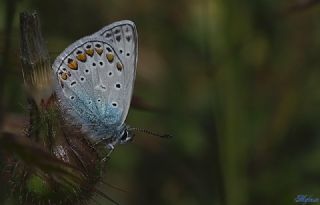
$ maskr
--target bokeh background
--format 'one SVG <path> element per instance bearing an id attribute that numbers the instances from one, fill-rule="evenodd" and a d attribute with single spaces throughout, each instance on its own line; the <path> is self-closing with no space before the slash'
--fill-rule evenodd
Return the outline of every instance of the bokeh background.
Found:
<path id="1" fill-rule="evenodd" d="M 104 176 L 104 181 L 127 191 L 123 193 L 109 186 L 100 185 L 102 190 L 122 205 L 196 205 L 200 204 L 241 205 L 297 204 L 294 200 L 298 193 L 320 198 L 320 20 L 320 5 L 317 0 L 264 1 L 250 0 L 161 0 L 99 0 L 95 1 L 81 0 L 57 0 L 53 1 L 33 0 L 2 0 L 0 5 L 0 92 L 2 123 L 19 124 L 19 119 L 26 115 L 26 102 L 19 55 L 19 12 L 37 10 L 40 15 L 42 29 L 52 60 L 72 42 L 99 29 L 115 20 L 130 19 L 136 23 L 139 36 L 139 59 L 134 94 L 144 103 L 150 105 L 152 109 L 131 108 L 127 120 L 130 125 L 173 135 L 174 139 L 164 140 L 143 134 L 137 135 L 133 143 L 119 146 L 113 154 Z M 5 192 L 8 187 L 1 185 L 0 204 L 11 204 Z M 91 204 L 113 204 L 105 199 L 97 197 Z"/>

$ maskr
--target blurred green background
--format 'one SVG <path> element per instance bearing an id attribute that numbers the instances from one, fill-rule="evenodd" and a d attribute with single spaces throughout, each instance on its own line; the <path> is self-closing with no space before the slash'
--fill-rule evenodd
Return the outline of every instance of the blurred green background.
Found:
<path id="1" fill-rule="evenodd" d="M 298 193 L 320 198 L 320 11 L 319 1 L 235 0 L 148 0 L 99 0 L 95 1 L 81 0 L 57 0 L 53 1 L 33 0 L 7 0 L 0 2 L 0 88 L 1 110 L 18 117 L 26 115 L 26 103 L 19 56 L 19 11 L 39 11 L 43 31 L 52 60 L 71 43 L 84 36 L 93 33 L 102 27 L 117 20 L 130 19 L 136 23 L 139 36 L 139 58 L 134 94 L 150 105 L 161 108 L 162 112 L 131 109 L 126 121 L 131 125 L 174 135 L 173 139 L 168 141 L 142 134 L 136 137 L 133 143 L 117 147 L 104 174 L 104 181 L 128 191 L 124 193 L 102 184 L 100 188 L 122 205 L 178 205 L 216 204 L 221 205 L 242 205 L 297 204 L 294 200 Z M 97 197 L 91 204 L 113 204 L 104 199 Z M 8 203 L 7 194 L 0 197 Z M 8 187 L 2 186 L 1 190 L 5 192 Z"/>

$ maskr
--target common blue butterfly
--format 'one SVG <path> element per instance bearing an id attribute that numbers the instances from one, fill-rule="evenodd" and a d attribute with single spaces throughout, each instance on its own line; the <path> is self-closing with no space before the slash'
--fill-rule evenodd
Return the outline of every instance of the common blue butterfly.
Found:
<path id="1" fill-rule="evenodd" d="M 136 27 L 134 23 L 127 20 L 123 20 L 108 25 L 92 35 L 84 37 L 72 44 L 67 48 L 58 56 L 53 65 L 53 69 L 56 76 L 56 86 L 55 90 L 57 95 L 59 104 L 63 114 L 67 121 L 76 125 L 81 126 L 81 131 L 87 134 L 89 138 L 95 141 L 105 141 L 107 145 L 112 151 L 115 145 L 125 143 L 133 137 L 132 129 L 124 123 L 129 109 L 133 90 L 136 71 L 138 51 L 138 37 Z"/>

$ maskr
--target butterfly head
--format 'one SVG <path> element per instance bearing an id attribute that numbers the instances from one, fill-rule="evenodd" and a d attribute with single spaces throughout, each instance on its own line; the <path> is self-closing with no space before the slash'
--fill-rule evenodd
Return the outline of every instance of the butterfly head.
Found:
<path id="1" fill-rule="evenodd" d="M 172 138 L 172 136 L 168 134 L 163 134 L 163 135 L 156 133 L 153 132 L 149 130 L 140 128 L 133 128 L 127 125 L 123 125 L 125 126 L 122 126 L 119 132 L 119 135 L 118 133 L 115 141 L 120 144 L 124 144 L 128 142 L 131 142 L 135 136 L 135 132 L 140 132 L 145 133 L 149 135 L 156 136 L 162 138 Z"/>
<path id="2" fill-rule="evenodd" d="M 124 143 L 130 142 L 132 141 L 135 135 L 131 129 L 127 126 L 121 131 L 123 132 L 121 132 L 119 137 L 120 137 L 119 143 L 122 144 L 126 144 Z"/>

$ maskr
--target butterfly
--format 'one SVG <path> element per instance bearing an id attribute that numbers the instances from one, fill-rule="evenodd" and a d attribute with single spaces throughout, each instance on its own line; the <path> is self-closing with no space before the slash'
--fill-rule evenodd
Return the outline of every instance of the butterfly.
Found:
<path id="1" fill-rule="evenodd" d="M 136 26 L 132 21 L 126 20 L 122 20 L 106 26 L 94 34 L 79 39 L 68 47 L 57 57 L 52 66 L 56 81 L 55 91 L 58 99 L 58 103 L 62 114 L 66 121 L 81 127 L 81 131 L 95 141 L 105 141 L 108 148 L 113 150 L 115 145 L 125 143 L 131 140 L 133 136 L 132 130 L 125 122 L 129 109 L 133 91 L 136 72 L 138 52 L 138 36 Z"/>

